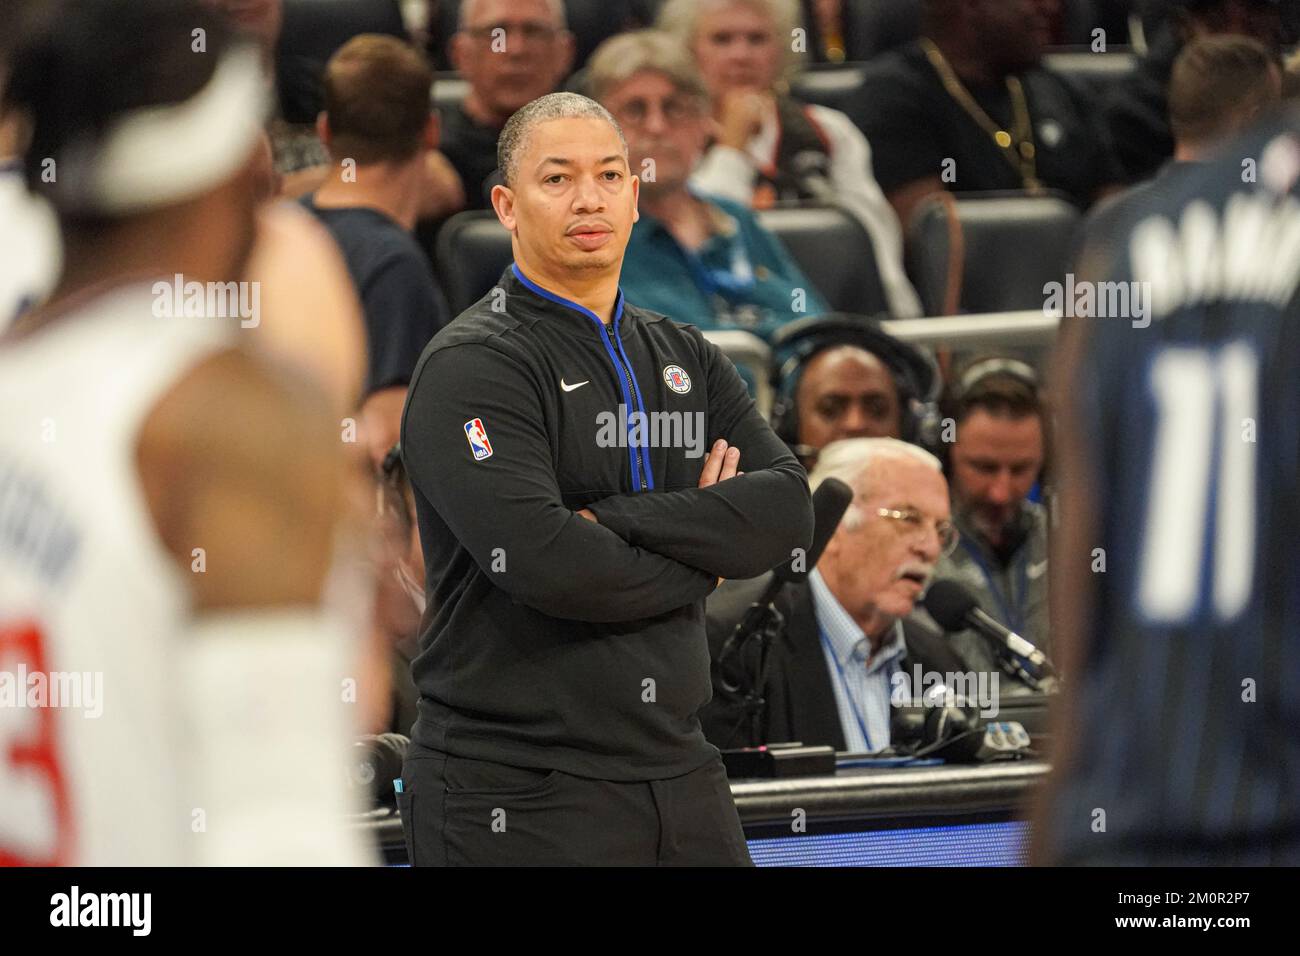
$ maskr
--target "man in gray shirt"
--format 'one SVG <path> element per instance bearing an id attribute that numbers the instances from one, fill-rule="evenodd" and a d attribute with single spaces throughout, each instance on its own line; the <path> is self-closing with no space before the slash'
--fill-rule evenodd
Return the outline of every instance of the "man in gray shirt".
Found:
<path id="1" fill-rule="evenodd" d="M 956 579 L 971 589 L 986 612 L 1051 656 L 1047 593 L 1047 508 L 1030 499 L 1044 462 L 1046 414 L 1033 368 L 1013 359 L 993 358 L 976 361 L 958 376 L 945 412 L 955 425 L 955 441 L 950 445 L 948 466 L 954 520 L 961 534 L 957 548 L 939 561 L 935 577 Z M 995 649 L 975 631 L 952 634 L 953 646 L 974 670 L 995 670 L 1000 667 Z M 1010 694 L 1032 690 L 1027 684 L 1007 680 L 1003 689 Z"/>

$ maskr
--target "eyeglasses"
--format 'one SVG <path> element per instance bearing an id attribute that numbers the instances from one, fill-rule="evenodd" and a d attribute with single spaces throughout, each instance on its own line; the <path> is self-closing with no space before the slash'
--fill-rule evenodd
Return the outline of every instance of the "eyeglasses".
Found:
<path id="1" fill-rule="evenodd" d="M 924 534 L 929 522 L 917 509 L 902 509 L 878 508 L 875 514 L 896 522 L 911 534 L 918 536 Z M 946 556 L 952 553 L 959 541 L 959 533 L 953 522 L 946 520 L 937 520 L 932 523 L 941 545 L 941 555 Z"/>
<path id="2" fill-rule="evenodd" d="M 519 24 L 500 23 L 482 27 L 463 29 L 465 33 L 480 41 L 495 39 L 498 30 L 503 32 L 507 38 L 518 37 L 527 43 L 548 42 L 555 38 L 560 31 L 546 24 L 537 22 L 526 22 Z"/>
<path id="3" fill-rule="evenodd" d="M 675 124 L 683 122 L 699 114 L 700 110 L 697 100 L 686 97 L 674 96 L 658 104 L 666 123 Z M 623 125 L 641 126 L 650 114 L 652 104 L 643 99 L 633 99 L 621 105 L 614 112 Z"/>

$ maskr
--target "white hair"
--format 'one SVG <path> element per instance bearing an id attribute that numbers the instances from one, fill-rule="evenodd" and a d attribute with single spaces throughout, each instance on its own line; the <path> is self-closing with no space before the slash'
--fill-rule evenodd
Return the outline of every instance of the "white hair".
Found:
<path id="1" fill-rule="evenodd" d="M 707 104 L 709 95 L 691 54 L 675 36 L 660 30 L 645 29 L 618 34 L 602 42 L 591 55 L 587 65 L 586 92 L 598 101 L 603 101 L 612 90 L 641 72 L 654 72 L 665 76 L 680 91 Z"/>
<path id="2" fill-rule="evenodd" d="M 795 52 L 792 43 L 794 30 L 802 27 L 802 16 L 797 0 L 666 0 L 657 17 L 655 27 L 674 34 L 692 54 L 700 17 L 714 9 L 739 3 L 761 11 L 772 23 L 776 41 L 783 50 L 783 72 L 787 77 L 798 69 L 804 56 Z"/>
<path id="3" fill-rule="evenodd" d="M 811 489 L 815 492 L 818 486 L 828 478 L 838 478 L 854 490 L 855 499 L 867 493 L 875 466 L 884 461 L 913 461 L 922 463 L 942 474 L 942 464 L 933 454 L 918 446 L 892 438 L 852 438 L 833 441 L 821 449 L 809 480 Z M 851 504 L 840 524 L 850 529 L 861 523 L 862 515 L 856 505 Z"/>
<path id="4" fill-rule="evenodd" d="M 567 16 L 563 0 L 546 0 L 550 8 L 554 25 L 560 29 L 567 29 Z M 458 10 L 457 25 L 457 31 L 462 30 L 471 19 L 472 9 L 479 0 L 461 0 Z"/>

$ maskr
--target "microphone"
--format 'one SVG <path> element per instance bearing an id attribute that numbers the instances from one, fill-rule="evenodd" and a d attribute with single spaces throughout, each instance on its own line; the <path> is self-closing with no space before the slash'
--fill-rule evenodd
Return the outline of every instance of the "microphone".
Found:
<path id="1" fill-rule="evenodd" d="M 733 629 L 720 651 L 715 665 L 715 669 L 729 659 L 750 637 L 763 631 L 779 629 L 773 625 L 773 615 L 779 618 L 772 604 L 783 586 L 788 583 L 802 583 L 817 563 L 838 526 L 853 497 L 852 489 L 840 479 L 827 478 L 818 487 L 812 497 L 814 516 L 814 532 L 811 546 L 801 563 L 797 556 L 773 569 L 772 578 L 763 593 L 749 608 Z M 735 692 L 736 688 L 724 680 L 721 685 L 730 692 Z M 796 561 L 800 566 L 801 570 L 795 570 Z"/>
<path id="2" fill-rule="evenodd" d="M 816 565 L 852 501 L 853 493 L 850 487 L 839 479 L 827 478 L 818 487 L 812 497 L 814 516 L 814 534 L 810 548 L 801 564 L 802 570 L 795 570 L 796 558 L 777 567 L 774 571 L 774 578 L 781 583 L 802 583 Z"/>
<path id="3" fill-rule="evenodd" d="M 961 631 L 968 628 L 974 630 L 998 646 L 1025 660 L 1043 674 L 1056 675 L 1056 670 L 1047 657 L 1031 643 L 994 619 L 981 609 L 972 592 L 956 580 L 940 579 L 931 584 L 921 603 L 938 624 L 947 632 Z"/>

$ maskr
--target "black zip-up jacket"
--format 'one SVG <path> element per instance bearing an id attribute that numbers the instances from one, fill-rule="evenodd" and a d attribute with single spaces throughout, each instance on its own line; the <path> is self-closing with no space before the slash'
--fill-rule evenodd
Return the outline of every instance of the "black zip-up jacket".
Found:
<path id="1" fill-rule="evenodd" d="M 493 291 L 435 335 L 415 368 L 402 421 L 402 449 L 416 500 L 429 600 L 413 674 L 420 696 L 415 742 L 458 756 L 624 782 L 690 773 L 717 755 L 702 733 L 697 715 L 712 695 L 703 605 L 718 577 L 743 578 L 765 573 L 811 542 L 812 516 L 806 473 L 758 413 L 732 363 L 695 328 L 625 303 L 620 293 L 611 327 L 579 305 L 535 285 L 511 266 Z M 697 485 L 706 454 L 719 437 L 740 448 L 743 475 L 701 490 Z M 636 412 L 683 413 L 675 430 L 645 427 Z M 693 413 L 704 431 L 698 438 L 683 428 Z M 600 519 L 594 523 L 575 513 L 585 507 Z M 704 454 L 680 446 L 689 437 Z"/>

